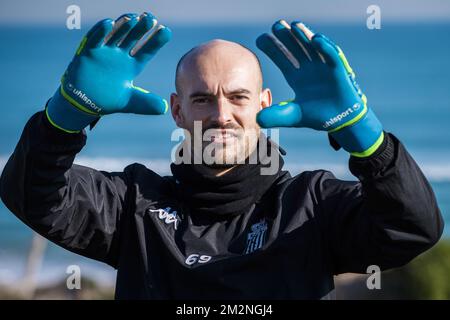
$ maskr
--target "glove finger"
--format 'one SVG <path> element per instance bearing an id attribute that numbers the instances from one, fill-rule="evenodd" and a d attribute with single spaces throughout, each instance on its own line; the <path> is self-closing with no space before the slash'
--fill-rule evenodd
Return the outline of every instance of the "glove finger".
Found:
<path id="1" fill-rule="evenodd" d="M 262 128 L 281 127 L 297 127 L 301 126 L 302 112 L 300 106 L 294 102 L 290 101 L 288 102 L 283 102 L 264 109 L 259 112 L 256 119 L 258 123 Z"/>
<path id="2" fill-rule="evenodd" d="M 95 24 L 88 32 L 81 42 L 79 47 L 76 52 L 77 55 L 81 54 L 83 51 L 94 48 L 102 46 L 105 36 L 111 31 L 113 27 L 113 19 L 104 19 Z"/>
<path id="3" fill-rule="evenodd" d="M 125 113 L 129 113 L 149 115 L 156 115 L 165 114 L 168 109 L 168 104 L 166 100 L 159 96 L 139 87 L 133 86 L 131 94 L 130 99 L 127 106 L 124 111 Z"/>
<path id="4" fill-rule="evenodd" d="M 327 63 L 333 67 L 341 65 L 342 61 L 339 55 L 339 50 L 337 46 L 330 40 L 322 34 L 316 34 L 312 39 L 311 43 L 314 48 L 322 55 Z"/>
<path id="5" fill-rule="evenodd" d="M 296 21 L 291 24 L 291 31 L 293 35 L 296 40 L 309 55 L 310 59 L 313 61 L 320 59 L 319 55 L 314 48 L 311 43 L 311 40 L 314 35 L 313 31 L 307 27 L 301 22 L 300 21 Z M 321 61 L 325 63 L 324 59 Z"/>
<path id="6" fill-rule="evenodd" d="M 129 32 L 122 41 L 119 46 L 129 51 L 133 48 L 140 39 L 150 30 L 154 28 L 157 24 L 157 20 L 152 14 L 148 13 L 144 13 L 138 17 L 139 21 Z"/>
<path id="7" fill-rule="evenodd" d="M 318 34 L 313 37 L 312 43 L 316 50 L 322 53 L 326 60 L 331 66 L 339 68 L 348 78 L 350 82 L 353 86 L 356 92 L 360 97 L 364 104 L 367 104 L 367 98 L 360 88 L 356 81 L 356 76 L 353 70 L 347 60 L 343 52 L 340 47 L 336 45 L 328 38 L 321 34 Z"/>
<path id="8" fill-rule="evenodd" d="M 118 18 L 115 22 L 113 30 L 105 37 L 105 44 L 109 46 L 116 46 L 133 27 L 137 24 L 138 20 L 136 14 L 125 14 Z"/>
<path id="9" fill-rule="evenodd" d="M 172 33 L 170 29 L 162 25 L 159 25 L 154 32 L 153 32 L 140 43 L 139 43 L 132 49 L 130 54 L 140 61 L 147 61 L 151 59 L 158 51 L 160 49 L 171 39 Z"/>
<path id="10" fill-rule="evenodd" d="M 300 42 L 296 38 L 291 31 L 291 27 L 285 20 L 281 20 L 277 22 L 272 26 L 272 31 L 274 35 L 275 35 L 300 63 L 300 66 L 305 63 L 312 61 L 310 54 L 305 46 Z"/>
<path id="11" fill-rule="evenodd" d="M 265 33 L 258 37 L 256 41 L 257 47 L 265 53 L 278 67 L 284 74 L 288 73 L 295 69 L 299 67 L 298 60 L 289 53 L 279 40 L 277 40 L 272 34 Z"/>

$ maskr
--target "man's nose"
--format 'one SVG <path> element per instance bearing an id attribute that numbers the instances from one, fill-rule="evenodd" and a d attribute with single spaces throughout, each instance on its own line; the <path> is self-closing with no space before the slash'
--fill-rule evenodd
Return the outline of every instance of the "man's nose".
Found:
<path id="1" fill-rule="evenodd" d="M 221 125 L 224 125 L 232 121 L 232 112 L 231 107 L 224 98 L 218 98 L 214 107 L 213 108 L 211 117 L 211 121 L 213 121 Z"/>

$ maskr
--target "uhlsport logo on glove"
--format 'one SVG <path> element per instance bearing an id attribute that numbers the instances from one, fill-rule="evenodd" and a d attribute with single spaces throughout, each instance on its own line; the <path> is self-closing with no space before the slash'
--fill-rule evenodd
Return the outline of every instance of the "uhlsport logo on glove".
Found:
<path id="1" fill-rule="evenodd" d="M 79 89 L 75 88 L 72 84 L 68 82 L 66 85 L 67 93 L 70 93 L 82 100 L 86 105 L 87 106 L 91 108 L 94 112 L 100 113 L 102 109 L 95 104 L 86 94 Z"/>
<path id="2" fill-rule="evenodd" d="M 328 120 L 323 124 L 323 128 L 326 129 L 335 124 L 339 122 L 355 111 L 359 110 L 361 105 L 359 104 L 361 103 L 355 103 L 353 106 L 347 109 L 341 113 L 334 117 Z"/>

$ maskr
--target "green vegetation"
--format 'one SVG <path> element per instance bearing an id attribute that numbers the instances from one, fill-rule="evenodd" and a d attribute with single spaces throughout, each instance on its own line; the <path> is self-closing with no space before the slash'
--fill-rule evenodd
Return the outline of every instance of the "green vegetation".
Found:
<path id="1" fill-rule="evenodd" d="M 404 267 L 385 274 L 388 287 L 398 290 L 399 295 L 407 299 L 450 299 L 450 239 L 446 239 L 440 241 L 435 247 L 421 255 Z"/>

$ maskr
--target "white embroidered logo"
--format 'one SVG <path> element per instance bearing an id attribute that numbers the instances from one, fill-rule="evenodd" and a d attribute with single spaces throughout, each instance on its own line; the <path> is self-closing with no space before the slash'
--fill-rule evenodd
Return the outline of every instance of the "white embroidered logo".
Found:
<path id="1" fill-rule="evenodd" d="M 261 248 L 265 242 L 265 236 L 267 228 L 267 223 L 264 219 L 259 222 L 252 225 L 251 227 L 251 231 L 247 236 L 247 245 L 244 254 L 248 254 L 253 252 Z"/>
<path id="2" fill-rule="evenodd" d="M 87 107 L 89 107 L 94 111 L 98 113 L 102 111 L 102 109 L 98 106 L 83 92 L 79 89 L 75 88 L 74 85 L 68 82 L 67 81 L 66 88 L 67 90 L 73 94 L 78 97 L 85 103 Z"/>
<path id="3" fill-rule="evenodd" d="M 154 213 L 158 213 L 158 219 L 163 220 L 166 224 L 170 224 L 173 223 L 175 231 L 176 229 L 177 231 L 177 225 L 178 227 L 179 220 L 177 216 L 177 211 L 175 211 L 169 212 L 172 210 L 171 207 L 168 207 L 164 209 L 148 209 L 149 212 Z"/>

